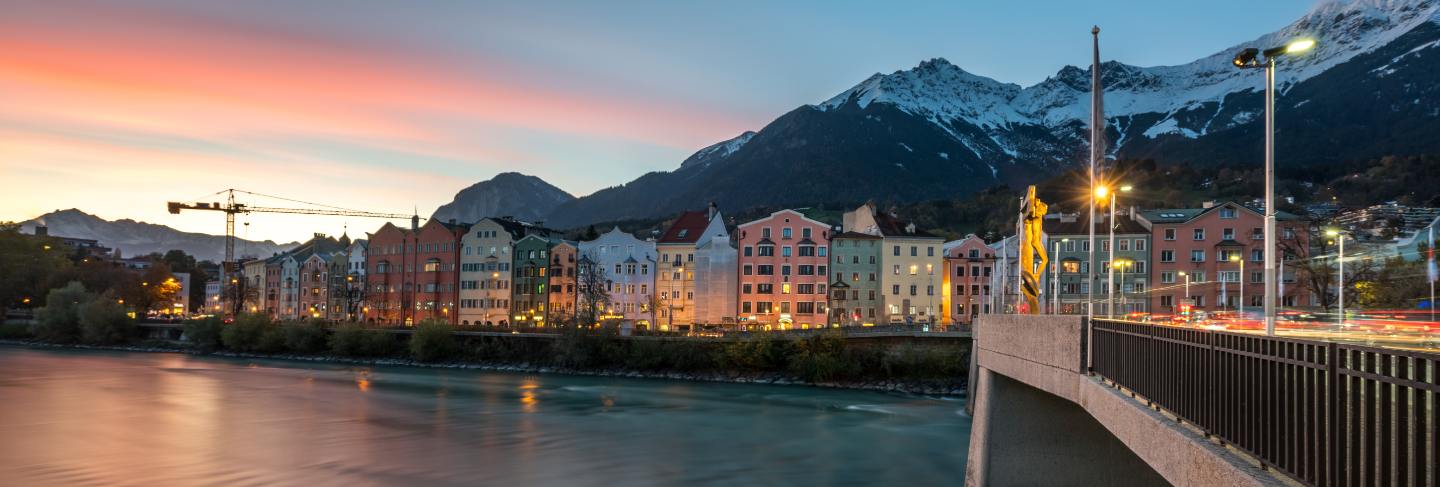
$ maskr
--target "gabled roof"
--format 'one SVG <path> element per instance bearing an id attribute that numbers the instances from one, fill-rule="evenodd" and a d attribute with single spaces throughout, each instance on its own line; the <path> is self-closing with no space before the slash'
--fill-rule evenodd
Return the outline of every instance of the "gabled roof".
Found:
<path id="1" fill-rule="evenodd" d="M 920 230 L 911 222 L 903 222 L 898 218 L 882 212 L 876 212 L 873 217 L 877 224 L 879 230 L 883 236 L 888 237 L 934 238 L 938 239 L 942 237 Z"/>
<path id="2" fill-rule="evenodd" d="M 785 209 L 776 211 L 767 216 L 738 225 L 741 228 L 760 223 L 769 221 L 781 216 L 783 214 L 788 214 L 793 215 L 800 220 L 819 226 L 829 228 L 830 224 L 817 220 L 811 218 L 800 211 L 789 209 Z"/>
<path id="3" fill-rule="evenodd" d="M 1066 221 L 1056 218 L 1047 218 L 1043 220 L 1043 230 L 1047 235 L 1058 236 L 1089 235 L 1089 225 L 1088 214 L 1079 214 L 1071 221 Z M 1149 234 L 1152 232 L 1139 222 L 1124 215 L 1116 215 L 1116 220 L 1118 224 L 1114 230 L 1117 235 Z M 1108 234 L 1109 230 L 1107 226 L 1108 215 L 1100 215 L 1094 229 L 1098 237 Z"/>
<path id="4" fill-rule="evenodd" d="M 688 211 L 681 214 L 669 228 L 665 231 L 657 242 L 658 244 L 697 243 L 710 223 L 705 211 Z"/>
<path id="5" fill-rule="evenodd" d="M 1183 223 L 1188 222 L 1203 215 L 1221 208 L 1230 207 L 1242 209 L 1256 215 L 1264 216 L 1260 211 L 1234 201 L 1218 202 L 1209 208 L 1178 208 L 1143 210 L 1139 212 L 1141 217 L 1153 224 L 1160 224 Z M 1299 216 L 1283 211 L 1276 211 L 1277 220 L 1299 220 Z"/>
<path id="6" fill-rule="evenodd" d="M 548 237 L 555 232 L 550 229 L 529 223 L 508 218 L 503 218 L 487 217 L 481 221 L 487 220 L 495 223 L 511 236 L 513 240 L 519 240 L 530 234 L 537 234 L 544 237 Z"/>

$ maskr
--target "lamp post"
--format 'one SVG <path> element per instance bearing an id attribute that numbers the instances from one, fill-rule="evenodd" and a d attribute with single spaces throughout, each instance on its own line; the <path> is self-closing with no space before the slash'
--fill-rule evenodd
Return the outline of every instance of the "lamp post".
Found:
<path id="1" fill-rule="evenodd" d="M 1060 294 L 1058 278 L 1061 271 L 1059 255 L 1061 248 L 1061 244 L 1070 240 L 1067 238 L 1063 238 L 1055 243 L 1055 254 L 1052 259 L 1053 263 L 1052 285 L 1053 293 L 1052 302 L 1053 300 L 1052 310 L 1052 314 L 1059 314 L 1060 298 Z"/>
<path id="2" fill-rule="evenodd" d="M 1344 234 L 1338 230 L 1334 229 L 1326 230 L 1326 236 L 1335 237 L 1339 246 L 1337 259 L 1338 275 L 1338 323 L 1343 327 L 1345 318 L 1344 311 L 1344 292 L 1345 288 L 1344 259 Z"/>
<path id="3" fill-rule="evenodd" d="M 1122 312 L 1122 317 L 1124 317 L 1124 310 L 1126 303 L 1123 287 L 1123 281 L 1125 272 L 1130 266 L 1132 261 L 1128 259 L 1121 259 L 1116 261 L 1112 262 L 1112 271 L 1118 265 L 1121 269 L 1118 283 Z"/>
<path id="4" fill-rule="evenodd" d="M 1239 293 L 1239 303 L 1237 309 L 1241 318 L 1244 318 L 1245 296 L 1245 282 L 1244 259 L 1238 254 L 1231 254 L 1229 261 L 1238 263 L 1239 267 L 1239 277 L 1238 281 Z"/>
<path id="5" fill-rule="evenodd" d="M 1119 192 L 1128 192 L 1133 188 L 1128 185 L 1119 187 L 1119 191 L 1110 191 L 1106 186 L 1101 186 L 1096 189 L 1096 197 L 1103 202 L 1108 193 L 1110 199 L 1109 203 L 1110 209 L 1109 218 L 1107 222 L 1108 232 L 1108 249 L 1107 260 L 1111 263 L 1107 272 L 1107 295 L 1108 299 L 1107 310 L 1107 316 L 1114 318 L 1115 294 L 1114 286 L 1115 280 L 1114 268 L 1116 245 L 1115 229 L 1116 225 L 1116 210 L 1117 196 Z"/>
<path id="6" fill-rule="evenodd" d="M 674 329 L 673 325 L 675 309 L 674 302 L 677 298 L 674 289 L 677 276 L 682 279 L 684 270 L 678 259 L 674 264 L 675 270 L 671 274 L 670 287 L 670 299 L 667 300 L 669 310 L 668 317 L 667 332 Z"/>
<path id="7" fill-rule="evenodd" d="M 1180 271 L 1178 274 L 1184 278 L 1184 294 L 1183 299 L 1188 302 L 1190 299 L 1190 275 L 1184 271 Z"/>
<path id="8" fill-rule="evenodd" d="M 1265 72 L 1265 181 L 1264 250 L 1264 318 L 1266 334 L 1273 336 L 1275 331 L 1276 300 L 1278 295 L 1277 254 L 1277 244 L 1275 239 L 1276 215 L 1274 192 L 1274 133 L 1275 67 L 1277 58 L 1282 55 L 1303 52 L 1314 47 L 1315 41 L 1308 39 L 1298 39 L 1284 46 L 1274 47 L 1261 51 L 1256 48 L 1247 48 L 1238 53 L 1232 61 L 1233 65 L 1241 69 L 1263 68 Z M 1263 62 L 1256 59 L 1263 54 Z"/>

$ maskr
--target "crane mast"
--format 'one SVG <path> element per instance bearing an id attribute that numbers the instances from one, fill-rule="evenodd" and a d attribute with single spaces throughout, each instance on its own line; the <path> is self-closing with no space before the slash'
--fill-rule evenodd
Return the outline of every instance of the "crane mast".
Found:
<path id="1" fill-rule="evenodd" d="M 335 216 L 392 219 L 407 219 L 417 215 L 372 212 L 335 208 L 325 209 L 303 208 L 261 207 L 236 203 L 235 193 L 239 192 L 259 196 L 266 196 L 232 188 L 220 192 L 226 194 L 225 204 L 218 202 L 197 202 L 193 203 L 167 202 L 167 208 L 170 214 L 178 214 L 185 210 L 194 211 L 213 211 L 224 212 L 226 219 L 225 246 L 224 260 L 221 264 L 220 279 L 222 289 L 234 289 L 228 282 L 232 275 L 238 274 L 238 265 L 234 256 L 235 240 L 235 218 L 236 214 L 266 213 Z M 234 309 L 238 311 L 241 301 L 232 297 L 228 291 L 224 293 Z"/>

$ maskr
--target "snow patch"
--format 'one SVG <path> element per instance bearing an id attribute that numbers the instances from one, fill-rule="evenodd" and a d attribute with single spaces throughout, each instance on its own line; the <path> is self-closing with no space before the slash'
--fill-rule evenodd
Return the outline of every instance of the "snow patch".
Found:
<path id="1" fill-rule="evenodd" d="M 949 154 L 945 152 L 939 152 L 938 155 L 941 158 L 947 160 L 949 159 Z"/>
<path id="2" fill-rule="evenodd" d="M 911 147 L 906 144 L 902 142 L 902 143 L 897 144 L 899 145 L 906 150 L 910 152 L 914 152 L 914 151 Z"/>
<path id="3" fill-rule="evenodd" d="M 1167 118 L 1146 130 L 1143 135 L 1152 139 L 1163 134 L 1177 134 L 1189 138 L 1197 138 L 1200 134 L 1190 129 L 1180 127 L 1178 121 L 1173 118 Z"/>

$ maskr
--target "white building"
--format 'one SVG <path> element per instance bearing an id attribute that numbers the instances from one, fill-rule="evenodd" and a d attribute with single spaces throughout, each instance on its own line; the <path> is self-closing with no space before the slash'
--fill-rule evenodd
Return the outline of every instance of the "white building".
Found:
<path id="1" fill-rule="evenodd" d="M 730 237 L 716 206 L 712 203 L 706 211 L 690 211 L 680 214 L 656 243 L 659 271 L 656 282 L 658 290 L 664 298 L 657 328 L 662 331 L 671 330 L 685 331 L 695 324 L 722 324 L 722 320 L 718 318 L 713 322 L 700 320 L 698 299 L 722 299 L 732 307 L 725 314 L 732 316 L 738 289 L 735 289 L 734 247 L 729 243 Z M 713 257 L 722 251 L 721 247 L 729 248 L 731 265 L 728 271 L 712 269 L 710 265 L 700 268 L 696 265 L 702 244 L 706 246 Z M 727 272 L 731 285 L 726 298 L 716 295 L 701 295 L 696 292 L 698 282 L 712 279 L 726 279 L 727 275 L 714 272 Z M 715 246 L 722 239 L 724 246 Z M 708 305 L 706 309 L 721 309 Z"/>
<path id="2" fill-rule="evenodd" d="M 632 324 L 649 325 L 656 316 L 650 308 L 651 295 L 655 292 L 656 274 L 656 247 L 653 241 L 639 239 L 617 227 L 593 240 L 578 243 L 579 254 L 603 270 L 611 303 L 610 307 L 604 314 L 622 315 L 624 321 Z"/>
<path id="3" fill-rule="evenodd" d="M 698 244 L 696 251 L 695 267 L 697 278 L 695 285 L 696 322 L 726 326 L 735 324 L 735 314 L 737 307 L 738 276 L 737 271 L 738 252 L 730 243 L 728 234 L 717 234 Z"/>

